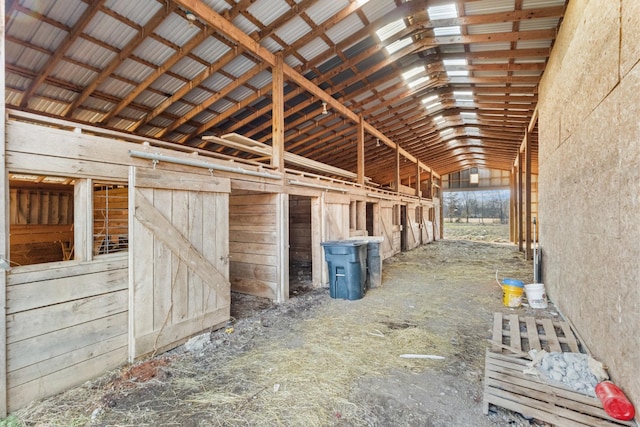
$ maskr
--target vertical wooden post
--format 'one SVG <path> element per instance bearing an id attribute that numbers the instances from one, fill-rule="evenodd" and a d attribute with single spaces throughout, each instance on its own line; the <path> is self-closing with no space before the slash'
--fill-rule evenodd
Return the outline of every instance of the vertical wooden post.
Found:
<path id="1" fill-rule="evenodd" d="M 516 191 L 516 181 L 515 166 L 512 166 L 510 176 L 510 198 L 509 203 L 510 207 L 509 212 L 509 220 L 510 240 L 512 243 L 516 243 L 516 200 L 517 196 Z"/>
<path id="2" fill-rule="evenodd" d="M 0 143 L 2 147 L 0 150 L 0 185 L 2 197 L 1 201 L 2 207 L 0 210 L 0 261 L 8 262 L 10 258 L 9 247 L 9 196 L 8 173 L 6 169 L 6 144 L 5 137 L 6 133 L 5 90 L 5 67 L 0 68 L 0 96 L 2 100 L 0 104 Z M 7 415 L 7 356 L 6 317 L 6 282 L 7 270 L 4 268 L 0 268 L 0 362 L 2 365 L 0 367 L 0 418 L 5 418 Z M 5 1 L 0 6 L 0 25 L 1 29 L 0 34 L 0 58 L 5 65 Z"/>
<path id="3" fill-rule="evenodd" d="M 289 194 L 279 193 L 275 195 L 276 211 L 276 235 L 277 257 L 278 257 L 276 269 L 277 286 L 276 291 L 276 302 L 280 303 L 289 299 L 289 229 L 288 225 L 289 213 Z"/>
<path id="4" fill-rule="evenodd" d="M 421 171 L 420 162 L 416 160 L 416 196 L 421 199 Z"/>
<path id="5" fill-rule="evenodd" d="M 363 186 L 365 182 L 365 178 L 364 141 L 364 121 L 362 115 L 359 116 L 357 139 L 357 183 Z"/>
<path id="6" fill-rule="evenodd" d="M 399 144 L 395 143 L 395 179 L 394 177 L 395 184 L 395 190 L 400 193 L 400 159 Z"/>
<path id="7" fill-rule="evenodd" d="M 78 179 L 74 187 L 74 260 L 89 261 L 93 258 L 93 190 L 92 192 L 93 183 L 91 179 Z"/>
<path id="8" fill-rule="evenodd" d="M 433 199 L 434 189 L 434 178 L 433 169 L 431 169 L 430 174 L 430 181 L 428 198 Z"/>
<path id="9" fill-rule="evenodd" d="M 282 54 L 276 54 L 276 63 L 272 70 L 272 150 L 271 165 L 277 167 L 277 171 L 284 172 L 284 84 L 283 61 Z"/>
<path id="10" fill-rule="evenodd" d="M 366 201 L 356 201 L 356 230 L 362 230 L 366 231 Z"/>
<path id="11" fill-rule="evenodd" d="M 531 172 L 532 164 L 531 134 L 527 128 L 525 135 L 525 216 L 525 257 L 528 261 L 533 258 L 532 253 L 532 222 L 531 218 L 532 214 L 532 205 L 531 201 L 532 191 L 532 176 Z"/>
<path id="12" fill-rule="evenodd" d="M 518 165 L 517 168 L 517 213 L 517 239 L 519 252 L 523 250 L 523 216 L 522 212 L 523 202 L 522 198 L 523 198 L 522 171 L 523 162 L 522 157 L 520 153 L 518 153 L 517 160 Z"/>

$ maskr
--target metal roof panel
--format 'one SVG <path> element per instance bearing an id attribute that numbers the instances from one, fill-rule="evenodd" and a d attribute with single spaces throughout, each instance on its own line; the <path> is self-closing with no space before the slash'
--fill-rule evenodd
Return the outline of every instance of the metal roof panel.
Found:
<path id="1" fill-rule="evenodd" d="M 280 43 L 276 42 L 273 38 L 269 37 L 268 37 L 260 41 L 261 45 L 268 50 L 273 53 L 280 51 L 283 47 Z"/>
<path id="2" fill-rule="evenodd" d="M 198 105 L 204 102 L 207 98 L 211 97 L 212 93 L 208 91 L 198 88 L 194 88 L 188 93 L 183 97 L 184 101 L 192 103 Z"/>
<path id="3" fill-rule="evenodd" d="M 237 78 L 241 76 L 256 66 L 256 63 L 245 56 L 238 56 L 222 68 L 222 70 L 231 75 Z"/>
<path id="4" fill-rule="evenodd" d="M 154 108 L 167 99 L 167 97 L 150 90 L 145 90 L 135 99 L 136 103 L 152 108 Z"/>
<path id="5" fill-rule="evenodd" d="M 288 45 L 294 44 L 298 40 L 311 31 L 311 27 L 301 18 L 298 15 L 290 20 L 284 25 L 276 30 L 275 34 Z"/>
<path id="6" fill-rule="evenodd" d="M 354 14 L 352 14 L 340 22 L 336 25 L 328 29 L 325 33 L 328 38 L 335 44 L 336 44 L 347 38 L 356 32 L 364 27 L 364 25 L 358 16 Z"/>
<path id="7" fill-rule="evenodd" d="M 304 46 L 298 49 L 298 54 L 302 55 L 305 59 L 305 60 L 309 61 L 322 53 L 330 48 L 319 36 Z"/>
<path id="8" fill-rule="evenodd" d="M 525 21 L 521 21 L 519 25 L 520 31 L 537 30 L 554 29 L 558 26 L 559 18 L 546 18 L 542 19 L 533 19 Z"/>
<path id="9" fill-rule="evenodd" d="M 483 24 L 473 25 L 468 25 L 467 30 L 469 35 L 482 34 L 491 34 L 498 33 L 511 32 L 514 25 L 510 22 L 502 22 L 500 23 Z"/>
<path id="10" fill-rule="evenodd" d="M 86 34 L 111 46 L 121 49 L 125 47 L 138 33 L 137 30 L 129 26 L 107 14 L 99 11 L 87 26 L 84 31 Z"/>
<path id="11" fill-rule="evenodd" d="M 204 70 L 207 68 L 205 65 L 188 57 L 184 57 L 179 61 L 171 68 L 171 72 L 179 75 L 189 80 L 192 80 Z"/>
<path id="12" fill-rule="evenodd" d="M 465 2 L 464 5 L 465 14 L 470 15 L 487 14 L 504 12 L 515 11 L 515 0 L 480 0 L 478 1 Z"/>
<path id="13" fill-rule="evenodd" d="M 73 43 L 67 56 L 81 63 L 84 63 L 92 67 L 99 69 L 106 68 L 116 55 L 116 53 L 83 38 L 78 38 Z"/>
<path id="14" fill-rule="evenodd" d="M 92 82 L 96 78 L 97 74 L 94 70 L 63 60 L 60 60 L 51 72 L 50 76 L 64 81 L 68 81 L 77 86 L 86 86 Z"/>
<path id="15" fill-rule="evenodd" d="M 369 22 L 373 22 L 385 16 L 392 11 L 397 7 L 395 3 L 391 0 L 370 1 L 366 3 L 362 6 L 362 10 Z"/>
<path id="16" fill-rule="evenodd" d="M 163 92 L 168 94 L 172 94 L 179 90 L 186 82 L 166 74 L 163 74 L 151 84 L 152 88 Z"/>
<path id="17" fill-rule="evenodd" d="M 147 76 L 153 72 L 153 69 L 142 63 L 129 59 L 127 59 L 117 68 L 115 74 L 125 78 L 134 82 L 140 82 L 144 80 Z"/>
<path id="18" fill-rule="evenodd" d="M 523 0 L 522 5 L 522 9 L 546 8 L 551 7 L 564 6 L 567 0 Z"/>
<path id="19" fill-rule="evenodd" d="M 256 1 L 247 8 L 247 12 L 251 14 L 256 19 L 261 22 L 264 26 L 268 26 L 282 15 L 289 11 L 290 7 L 285 0 L 260 0 Z"/>
<path id="20" fill-rule="evenodd" d="M 61 23 L 71 28 L 80 18 L 87 8 L 88 6 L 85 2 L 77 0 L 67 0 L 65 1 L 54 1 L 50 2 L 50 8 L 44 11 L 40 10 L 40 12 L 52 19 Z"/>
<path id="21" fill-rule="evenodd" d="M 335 15 L 341 10 L 349 5 L 349 2 L 345 0 L 320 0 L 306 10 L 306 14 L 314 23 L 318 25 L 324 22 Z"/>
<path id="22" fill-rule="evenodd" d="M 260 73 L 248 81 L 248 84 L 256 88 L 261 89 L 266 87 L 270 85 L 272 81 L 272 73 L 265 70 Z"/>
<path id="23" fill-rule="evenodd" d="M 126 83 L 120 80 L 112 78 L 107 78 L 98 88 L 98 90 L 105 93 L 116 97 L 123 98 L 135 88 L 135 86 Z"/>
<path id="24" fill-rule="evenodd" d="M 105 4 L 106 7 L 134 22 L 141 26 L 145 25 L 152 16 L 161 8 L 166 6 L 161 2 L 154 0 L 138 0 L 134 1 L 128 0 L 108 0 Z"/>
<path id="25" fill-rule="evenodd" d="M 204 81 L 201 85 L 215 92 L 219 92 L 232 82 L 232 80 L 225 76 L 219 73 L 215 73 Z"/>
<path id="26" fill-rule="evenodd" d="M 152 38 L 146 38 L 135 50 L 133 54 L 138 57 L 158 66 L 163 64 L 167 60 L 175 53 L 175 50 L 164 44 Z"/>
<path id="27" fill-rule="evenodd" d="M 183 46 L 193 37 L 201 31 L 199 27 L 188 21 L 174 12 L 169 15 L 154 31 L 154 33 L 166 40 L 178 46 Z"/>
<path id="28" fill-rule="evenodd" d="M 250 34 L 254 32 L 259 31 L 259 28 L 246 18 L 242 15 L 237 15 L 232 22 L 232 23 L 246 34 Z"/>
<path id="29" fill-rule="evenodd" d="M 469 45 L 469 51 L 474 52 L 493 51 L 508 50 L 510 49 L 510 42 L 494 42 L 492 43 L 475 43 Z"/>
<path id="30" fill-rule="evenodd" d="M 228 45 L 217 39 L 212 37 L 208 37 L 207 39 L 202 42 L 202 43 L 192 50 L 192 54 L 197 56 L 210 63 L 214 63 L 222 57 L 226 53 L 231 49 Z"/>

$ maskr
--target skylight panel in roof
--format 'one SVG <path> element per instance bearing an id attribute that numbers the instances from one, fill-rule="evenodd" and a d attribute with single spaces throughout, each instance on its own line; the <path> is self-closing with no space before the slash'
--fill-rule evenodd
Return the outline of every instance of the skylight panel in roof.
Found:
<path id="1" fill-rule="evenodd" d="M 382 42 L 406 28 L 406 25 L 403 18 L 398 20 L 390 23 L 377 30 L 376 33 L 378 37 Z"/>
<path id="2" fill-rule="evenodd" d="M 482 0 L 478 1 L 466 2 L 464 6 L 465 11 L 465 15 L 473 15 L 497 13 L 513 11 L 515 10 L 515 0 Z"/>
<path id="3" fill-rule="evenodd" d="M 430 104 L 439 99 L 439 96 L 437 95 L 433 95 L 422 99 L 422 103 L 426 104 Z"/>
<path id="4" fill-rule="evenodd" d="M 457 8 L 455 3 L 451 3 L 446 5 L 434 6 L 428 7 L 427 11 L 431 20 L 445 19 L 456 18 L 458 17 L 458 13 Z"/>
<path id="5" fill-rule="evenodd" d="M 429 76 L 423 76 L 419 78 L 408 83 L 409 88 L 413 88 L 412 89 L 421 85 L 429 81 Z"/>
<path id="6" fill-rule="evenodd" d="M 465 59 L 444 59 L 442 64 L 446 67 L 451 66 L 463 66 L 467 65 L 467 60 Z"/>
<path id="7" fill-rule="evenodd" d="M 454 91 L 453 94 L 454 98 L 457 99 L 468 99 L 474 96 L 472 91 Z"/>
<path id="8" fill-rule="evenodd" d="M 445 136 L 453 133 L 454 131 L 454 129 L 449 127 L 449 128 L 444 129 L 439 133 L 441 137 L 445 137 Z"/>
<path id="9" fill-rule="evenodd" d="M 469 119 L 473 118 L 477 118 L 477 113 L 473 112 L 468 112 L 464 111 L 466 112 L 461 112 L 460 114 L 463 119 L 469 118 Z"/>
<path id="10" fill-rule="evenodd" d="M 433 110 L 443 105 L 441 103 L 440 101 L 437 101 L 431 104 L 426 105 L 425 108 L 428 110 Z"/>
<path id="11" fill-rule="evenodd" d="M 433 29 L 435 37 L 436 36 L 443 36 L 460 35 L 461 31 L 460 26 L 448 26 L 446 27 L 436 27 Z"/>
<path id="12" fill-rule="evenodd" d="M 409 80 L 413 77 L 417 76 L 425 71 L 425 67 L 423 66 L 417 66 L 403 73 L 402 76 L 405 80 Z"/>
<path id="13" fill-rule="evenodd" d="M 469 75 L 469 71 L 465 70 L 447 70 L 447 75 L 450 77 L 467 76 Z"/>
<path id="14" fill-rule="evenodd" d="M 391 55 L 392 54 L 413 43 L 413 41 L 411 37 L 406 37 L 408 38 L 401 39 L 394 42 L 387 46 L 386 47 L 387 52 Z"/>

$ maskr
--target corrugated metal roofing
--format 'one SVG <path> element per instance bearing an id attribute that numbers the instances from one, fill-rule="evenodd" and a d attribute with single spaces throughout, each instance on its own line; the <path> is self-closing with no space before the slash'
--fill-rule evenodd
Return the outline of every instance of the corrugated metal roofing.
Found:
<path id="1" fill-rule="evenodd" d="M 317 26 L 335 15 L 341 10 L 349 5 L 349 2 L 346 0 L 334 0 L 329 2 L 325 2 L 319 1 L 307 9 L 306 14 Z"/>
<path id="2" fill-rule="evenodd" d="M 200 32 L 200 28 L 196 25 L 188 21 L 174 12 L 167 17 L 155 30 L 154 33 L 178 46 L 183 46 L 193 37 Z"/>
<path id="3" fill-rule="evenodd" d="M 230 47 L 219 40 L 209 36 L 206 40 L 194 49 L 193 48 L 192 53 L 207 62 L 212 63 L 216 62 L 218 60 L 231 49 Z"/>
<path id="4" fill-rule="evenodd" d="M 102 12 L 98 12 L 95 17 L 87 26 L 84 30 L 85 33 L 98 40 L 104 41 L 107 44 L 116 48 L 120 49 L 124 48 L 129 41 L 138 34 L 137 30 L 131 27 Z"/>
<path id="5" fill-rule="evenodd" d="M 204 64 L 188 57 L 185 57 L 176 63 L 171 69 L 172 72 L 185 78 L 191 80 L 198 76 L 201 72 L 207 68 Z"/>
<path id="6" fill-rule="evenodd" d="M 316 38 L 299 49 L 298 48 L 298 53 L 304 57 L 308 61 L 312 59 L 330 48 L 320 37 Z"/>
<path id="7" fill-rule="evenodd" d="M 464 4 L 465 15 L 491 14 L 492 13 L 507 12 L 515 10 L 515 0 L 481 0 L 469 2 Z"/>
<path id="8" fill-rule="evenodd" d="M 120 15 L 125 17 L 129 20 L 134 22 L 143 27 L 153 15 L 161 8 L 167 6 L 162 3 L 155 0 L 137 0 L 133 1 L 129 0 L 109 0 L 105 3 L 105 7 L 112 10 Z"/>
<path id="9" fill-rule="evenodd" d="M 545 18 L 543 19 L 533 19 L 526 21 L 520 22 L 520 31 L 536 30 L 553 29 L 557 27 L 559 19 L 557 18 Z"/>
<path id="10" fill-rule="evenodd" d="M 517 0 L 453 0 L 464 16 L 486 15 L 481 24 L 466 25 L 464 20 L 457 21 L 457 9 L 430 9 L 431 19 L 448 16 L 451 20 L 439 27 L 459 27 L 462 37 L 442 37 L 434 46 L 427 42 L 434 39 L 426 8 L 416 11 L 414 4 L 392 0 L 370 0 L 356 14 L 357 2 L 349 0 L 296 1 L 298 12 L 291 15 L 291 0 L 203 0 L 202 7 L 209 6 L 255 40 L 272 52 L 286 51 L 285 62 L 322 87 L 343 104 L 376 123 L 408 151 L 446 171 L 459 160 L 434 154 L 423 147 L 441 140 L 432 120 L 437 113 L 447 116 L 446 127 L 458 126 L 455 137 L 465 137 L 460 113 L 473 109 L 478 128 L 504 126 L 505 139 L 531 114 L 536 100 L 500 107 L 494 95 L 474 103 L 454 99 L 456 90 L 492 88 L 491 96 L 503 89 L 506 96 L 520 85 L 524 93 L 534 94 L 553 39 L 476 43 L 479 34 L 500 34 L 558 28 L 565 0 L 522 0 L 523 8 L 552 8 L 550 18 L 521 19 L 521 14 L 513 14 Z M 168 140 L 197 144 L 195 131 L 214 134 L 238 132 L 257 139 L 268 138 L 270 118 L 254 116 L 254 110 L 270 115 L 271 66 L 261 63 L 265 70 L 228 94 L 230 84 L 255 68 L 261 60 L 256 52 L 243 52 L 242 44 L 219 28 L 210 28 L 211 34 L 189 53 L 176 48 L 200 36 L 200 28 L 208 23 L 204 14 L 194 23 L 184 19 L 181 8 L 158 21 L 158 25 L 142 36 L 139 31 L 154 15 L 169 12 L 166 2 L 157 0 L 108 0 L 58 61 L 44 68 L 91 2 L 76 0 L 20 0 L 17 9 L 9 9 L 6 21 L 6 103 L 37 111 L 64 112 L 101 73 L 112 65 L 115 70 L 70 115 L 81 120 L 100 123 L 117 104 L 123 110 L 111 117 L 107 126 L 133 130 L 140 134 L 161 135 Z M 304 130 L 299 152 L 307 154 L 316 143 L 304 142 L 310 134 L 322 139 L 329 148 L 316 155 L 318 160 L 328 160 L 327 152 L 353 146 L 356 131 L 334 110 L 327 116 L 321 115 L 319 101 L 299 111 L 294 107 L 311 99 L 308 93 L 289 92 L 296 82 L 286 82 L 285 134 L 291 139 Z M 398 19 L 413 25 L 410 38 L 395 31 L 385 44 L 378 43 L 377 30 Z M 429 81 L 416 85 L 417 76 L 405 81 L 401 74 L 418 65 L 428 64 Z M 132 100 L 128 98 L 135 85 L 154 75 L 149 87 Z M 383 46 L 404 38 L 408 47 L 391 55 Z M 215 93 L 222 98 L 196 115 L 193 109 Z M 191 83 L 209 66 L 222 69 L 202 82 Z M 20 98 L 37 76 L 42 78 L 25 105 Z M 439 103 L 426 110 L 420 99 L 439 93 Z M 442 60 L 467 57 L 467 64 L 444 68 Z M 313 116 L 308 129 L 295 125 L 303 113 Z M 177 118 L 188 116 L 190 121 L 165 135 Z M 541 48 L 540 57 L 530 57 L 520 49 Z M 176 60 L 166 73 L 155 73 L 168 59 Z M 45 14 L 45 19 L 19 12 L 22 7 Z M 136 50 L 126 58 L 120 58 L 120 51 L 129 44 Z M 513 71 L 503 65 L 511 61 L 516 64 L 533 64 Z M 349 131 L 337 136 L 326 130 L 334 125 Z M 191 90 L 180 99 L 169 98 L 183 87 Z M 470 66 L 477 68 L 467 77 L 449 77 L 456 72 L 468 72 Z M 205 123 L 221 111 L 227 111 L 223 120 Z M 338 160 L 341 167 L 354 167 L 354 159 Z M 513 147 L 517 151 L 523 135 L 513 135 Z M 310 32 L 318 32 L 303 45 L 296 45 Z M 47 20 L 58 21 L 61 25 L 48 25 Z M 238 108 L 247 103 L 253 110 Z M 336 23 L 333 17 L 347 17 Z M 506 52 L 497 58 L 495 51 Z M 506 125 L 513 116 L 519 119 Z M 273 34 L 261 40 L 261 34 Z"/>
<path id="11" fill-rule="evenodd" d="M 294 43 L 305 35 L 311 31 L 311 27 L 300 17 L 295 17 L 289 21 L 289 22 L 278 29 L 275 33 L 279 38 L 287 44 L 290 45 Z"/>
<path id="12" fill-rule="evenodd" d="M 510 32 L 512 31 L 513 24 L 510 22 L 503 23 L 486 24 L 472 25 L 468 25 L 467 30 L 469 35 L 482 34 L 490 34 Z"/>
<path id="13" fill-rule="evenodd" d="M 64 81 L 68 81 L 78 86 L 85 86 L 91 83 L 96 76 L 96 72 L 88 68 L 79 66 L 77 64 L 65 61 L 59 61 L 56 66 L 52 71 L 51 76 Z"/>
<path id="14" fill-rule="evenodd" d="M 127 59 L 120 65 L 116 71 L 116 74 L 129 80 L 133 82 L 138 82 L 142 81 L 150 74 L 155 70 L 146 65 L 134 60 Z"/>
<path id="15" fill-rule="evenodd" d="M 339 43 L 348 37 L 355 32 L 363 28 L 365 26 L 362 22 L 356 15 L 351 15 L 326 31 L 325 34 L 335 44 Z"/>
<path id="16" fill-rule="evenodd" d="M 158 66 L 161 65 L 174 54 L 177 52 L 170 47 L 153 38 L 146 38 L 134 52 L 134 55 L 142 59 Z"/>
<path id="17" fill-rule="evenodd" d="M 116 53 L 92 42 L 82 38 L 77 38 L 72 45 L 72 49 L 68 57 L 98 69 L 106 68 L 116 55 Z"/>
<path id="18" fill-rule="evenodd" d="M 274 22 L 278 17 L 290 10 L 290 7 L 285 0 L 257 0 L 246 9 L 249 13 L 264 25 L 267 26 Z"/>

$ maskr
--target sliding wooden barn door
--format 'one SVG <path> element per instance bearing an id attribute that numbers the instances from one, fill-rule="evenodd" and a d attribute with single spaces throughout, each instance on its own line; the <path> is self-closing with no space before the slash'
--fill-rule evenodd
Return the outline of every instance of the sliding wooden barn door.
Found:
<path id="1" fill-rule="evenodd" d="M 132 167 L 130 181 L 131 242 L 130 253 L 130 359 L 176 346 L 191 336 L 228 320 L 230 316 L 230 290 L 228 268 L 228 203 L 230 184 L 229 179 L 210 176 Z"/>

